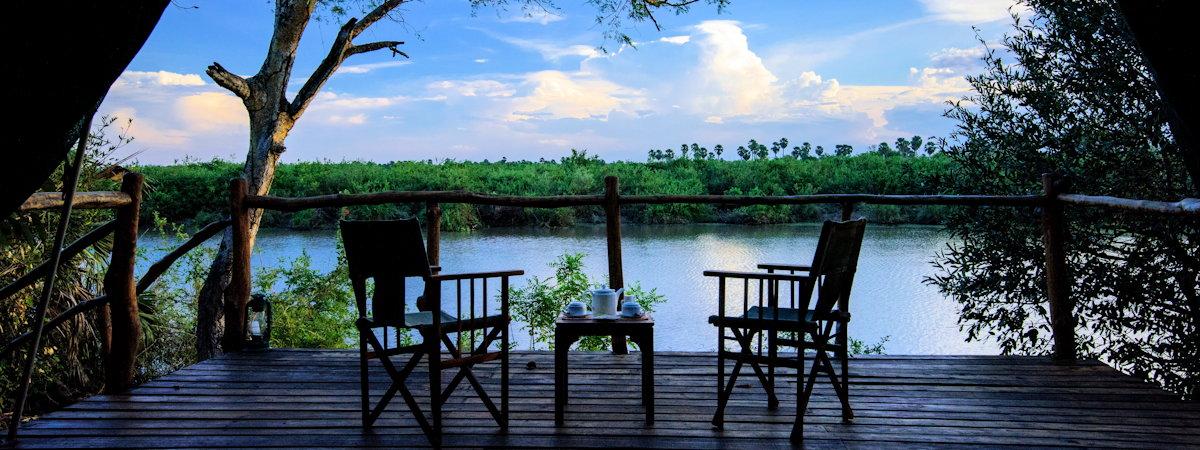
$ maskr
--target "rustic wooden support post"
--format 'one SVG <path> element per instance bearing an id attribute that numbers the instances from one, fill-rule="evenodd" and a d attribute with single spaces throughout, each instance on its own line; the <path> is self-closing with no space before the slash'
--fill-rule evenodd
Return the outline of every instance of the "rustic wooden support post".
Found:
<path id="1" fill-rule="evenodd" d="M 847 202 L 841 204 L 841 221 L 847 221 L 852 220 L 853 215 L 855 208 L 855 203 L 851 202 Z"/>
<path id="2" fill-rule="evenodd" d="M 136 361 L 142 337 L 134 272 L 143 181 L 142 174 L 130 172 L 124 175 L 120 191 L 130 196 L 133 202 L 116 210 L 117 225 L 114 230 L 110 264 L 104 276 L 104 290 L 109 299 L 108 306 L 109 318 L 104 327 L 105 373 L 105 391 L 109 393 L 123 392 L 132 385 L 136 371 Z"/>
<path id="3" fill-rule="evenodd" d="M 433 202 L 426 202 L 427 251 L 427 255 L 431 265 L 440 265 L 440 242 L 442 215 L 442 211 L 439 203 Z"/>
<path id="4" fill-rule="evenodd" d="M 606 219 L 607 254 L 609 275 L 609 288 L 618 289 L 624 286 L 621 247 L 621 235 L 619 185 L 618 176 L 605 176 L 605 191 L 604 208 Z M 628 354 L 625 335 L 613 335 L 612 340 L 612 350 L 614 354 Z"/>
<path id="5" fill-rule="evenodd" d="M 235 352 L 241 350 L 245 337 L 245 306 L 249 299 L 251 289 L 250 238 L 249 234 L 250 222 L 249 212 L 244 203 L 248 192 L 248 183 L 244 178 L 238 177 L 230 181 L 230 209 L 232 240 L 231 257 L 231 281 L 225 292 L 224 315 L 224 333 L 222 339 L 222 349 L 226 352 Z"/>
<path id="6" fill-rule="evenodd" d="M 1042 178 L 1045 200 L 1042 210 L 1043 241 L 1045 249 L 1045 273 L 1053 341 L 1053 358 L 1060 361 L 1068 362 L 1076 360 L 1076 322 L 1073 311 L 1074 304 L 1071 298 L 1072 279 L 1066 260 L 1065 243 L 1069 238 L 1064 219 L 1063 205 L 1058 196 L 1062 190 L 1062 180 L 1051 174 L 1043 174 Z"/>

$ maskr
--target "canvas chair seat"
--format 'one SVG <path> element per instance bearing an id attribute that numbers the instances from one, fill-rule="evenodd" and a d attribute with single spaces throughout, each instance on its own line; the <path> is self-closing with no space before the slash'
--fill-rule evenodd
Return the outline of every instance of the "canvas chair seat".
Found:
<path id="1" fill-rule="evenodd" d="M 428 311 L 423 311 L 403 314 L 403 321 L 389 320 L 378 320 L 366 317 L 364 324 L 370 328 L 385 327 L 410 328 L 411 329 L 429 327 L 433 322 L 433 313 Z M 439 311 L 441 328 L 446 331 L 452 331 L 460 326 L 460 321 L 464 331 L 500 323 L 503 319 L 503 315 L 498 314 L 481 317 L 460 320 L 454 316 L 444 311 Z"/>
<path id="2" fill-rule="evenodd" d="M 814 317 L 817 311 L 794 308 L 780 308 L 752 306 L 746 313 L 735 317 L 725 317 L 718 315 L 709 316 L 708 322 L 713 325 L 753 329 L 776 329 L 784 331 L 790 330 L 801 331 L 815 330 L 818 324 Z M 823 319 L 838 322 L 850 321 L 850 314 L 837 311 L 833 311 Z M 800 319 L 803 313 L 803 320 Z"/>

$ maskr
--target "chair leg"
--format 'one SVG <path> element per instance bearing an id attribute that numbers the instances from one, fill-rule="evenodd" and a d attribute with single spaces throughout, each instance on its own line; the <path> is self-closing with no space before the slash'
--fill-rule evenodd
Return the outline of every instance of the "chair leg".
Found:
<path id="1" fill-rule="evenodd" d="M 501 433 L 507 433 L 509 420 L 509 346 L 508 325 L 506 322 L 502 331 L 501 346 L 501 378 L 500 382 L 501 398 L 501 413 L 502 421 L 500 425 Z"/>
<path id="2" fill-rule="evenodd" d="M 852 422 L 854 417 L 853 411 L 849 402 L 848 395 L 848 387 L 843 380 L 845 373 L 845 368 L 840 375 L 835 373 L 833 365 L 828 354 L 823 350 L 819 352 L 821 359 L 827 370 L 832 385 L 840 401 L 842 410 L 842 420 L 847 423 Z"/>
<path id="3" fill-rule="evenodd" d="M 797 349 L 798 368 L 797 366 L 797 398 L 796 416 L 790 436 L 791 441 L 803 447 L 803 432 L 806 412 L 807 400 L 804 393 L 808 391 L 805 385 L 805 367 L 804 349 L 801 347 Z"/>
<path id="4" fill-rule="evenodd" d="M 367 343 L 360 330 L 359 348 L 360 352 L 360 382 L 362 415 L 362 423 L 363 427 L 370 427 L 372 423 L 370 410 L 369 397 L 370 386 L 369 381 L 369 362 L 367 356 Z"/>
<path id="5" fill-rule="evenodd" d="M 767 383 L 764 387 L 768 393 L 768 410 L 776 410 L 779 406 L 779 401 L 775 391 L 776 382 L 775 381 L 775 362 L 778 357 L 778 349 L 776 345 L 776 341 L 778 337 L 778 331 L 772 329 L 768 337 L 768 349 L 769 357 L 772 363 L 768 364 L 768 370 Z"/>
<path id="6" fill-rule="evenodd" d="M 719 333 L 717 353 L 717 381 L 716 388 L 718 400 L 718 406 L 711 423 L 718 429 L 723 428 L 723 412 L 724 398 L 723 400 L 724 384 L 725 360 L 723 354 L 724 334 L 723 327 Z"/>
<path id="7" fill-rule="evenodd" d="M 440 344 L 438 338 L 433 335 L 433 333 L 429 333 L 425 338 L 429 360 L 429 386 L 431 431 L 429 438 L 434 447 L 439 447 L 441 444 L 442 433 L 441 400 L 441 367 Z"/>
<path id="8" fill-rule="evenodd" d="M 743 361 L 737 360 L 730 375 L 729 379 L 723 387 L 722 391 L 718 392 L 718 406 L 713 421 L 714 426 L 718 429 L 723 429 L 724 417 L 724 411 L 727 405 L 729 399 L 735 386 L 736 380 L 743 365 Z"/>

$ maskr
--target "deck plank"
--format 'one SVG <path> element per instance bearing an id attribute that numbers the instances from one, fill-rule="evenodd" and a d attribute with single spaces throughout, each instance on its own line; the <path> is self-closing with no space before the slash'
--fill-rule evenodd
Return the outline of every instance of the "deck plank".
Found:
<path id="1" fill-rule="evenodd" d="M 871 356 L 851 360 L 851 400 L 858 418 L 854 424 L 841 424 L 838 400 L 828 385 L 818 384 L 807 413 L 806 446 L 813 448 L 938 447 L 986 446 L 1200 448 L 1200 407 L 1092 360 L 1065 366 L 1041 357 L 989 356 Z M 126 394 L 94 396 L 30 422 L 23 428 L 19 448 L 97 447 L 152 448 L 233 447 L 420 447 L 428 444 L 402 402 L 395 402 L 372 430 L 361 429 L 356 352 L 317 350 L 275 350 L 264 353 L 230 354 L 194 365 L 150 382 Z M 656 357 L 656 425 L 644 427 L 637 385 L 638 355 L 572 354 L 572 397 L 567 409 L 567 427 L 553 426 L 553 356 L 545 352 L 515 352 L 512 361 L 510 433 L 501 435 L 480 402 L 462 390 L 445 405 L 446 447 L 500 447 L 785 448 L 795 410 L 795 371 L 781 370 L 781 408 L 770 412 L 754 376 L 744 376 L 727 409 L 726 430 L 714 431 L 709 424 L 716 401 L 716 365 L 712 353 L 662 353 Z M 479 381 L 490 391 L 498 388 L 497 364 L 478 366 Z M 372 366 L 373 392 L 379 396 L 386 388 L 387 376 L 377 364 Z M 424 374 L 418 369 L 409 385 L 424 406 Z"/>

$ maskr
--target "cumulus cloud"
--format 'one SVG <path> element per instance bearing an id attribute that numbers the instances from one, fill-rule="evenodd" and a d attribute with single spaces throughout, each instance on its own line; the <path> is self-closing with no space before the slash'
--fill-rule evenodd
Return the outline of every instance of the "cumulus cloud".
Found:
<path id="1" fill-rule="evenodd" d="M 207 83 L 197 74 L 184 74 L 159 70 L 161 71 L 127 71 L 123 72 L 114 84 L 114 87 L 171 86 L 203 86 Z"/>
<path id="2" fill-rule="evenodd" d="M 750 50 L 748 40 L 737 22 L 722 20 L 713 20 L 700 23 L 695 29 L 701 34 L 697 42 L 701 50 L 700 67 L 703 86 L 699 89 L 693 103 L 700 109 L 720 111 L 722 115 L 748 115 L 762 110 L 763 106 L 773 103 L 777 97 L 776 76 L 768 70 L 759 56 Z"/>
<path id="3" fill-rule="evenodd" d="M 571 73 L 549 70 L 531 73 L 525 76 L 523 86 L 528 89 L 528 93 L 513 99 L 511 110 L 507 116 L 508 120 L 555 119 L 567 118 L 607 120 L 609 114 L 619 111 L 633 112 L 642 107 L 645 102 L 641 92 L 586 73 Z"/>
<path id="4" fill-rule="evenodd" d="M 1006 19 L 1010 17 L 1009 8 L 1012 7 L 1021 14 L 1027 10 L 1023 5 L 1013 5 L 1017 2 L 1010 0 L 920 0 L 926 9 L 936 17 L 943 20 L 971 24 L 987 23 Z"/>
<path id="5" fill-rule="evenodd" d="M 232 95 L 222 92 L 204 92 L 180 97 L 175 104 L 175 114 L 185 124 L 187 129 L 196 132 L 210 132 L 235 130 L 248 128 L 248 116 L 245 108 L 240 99 Z"/>

